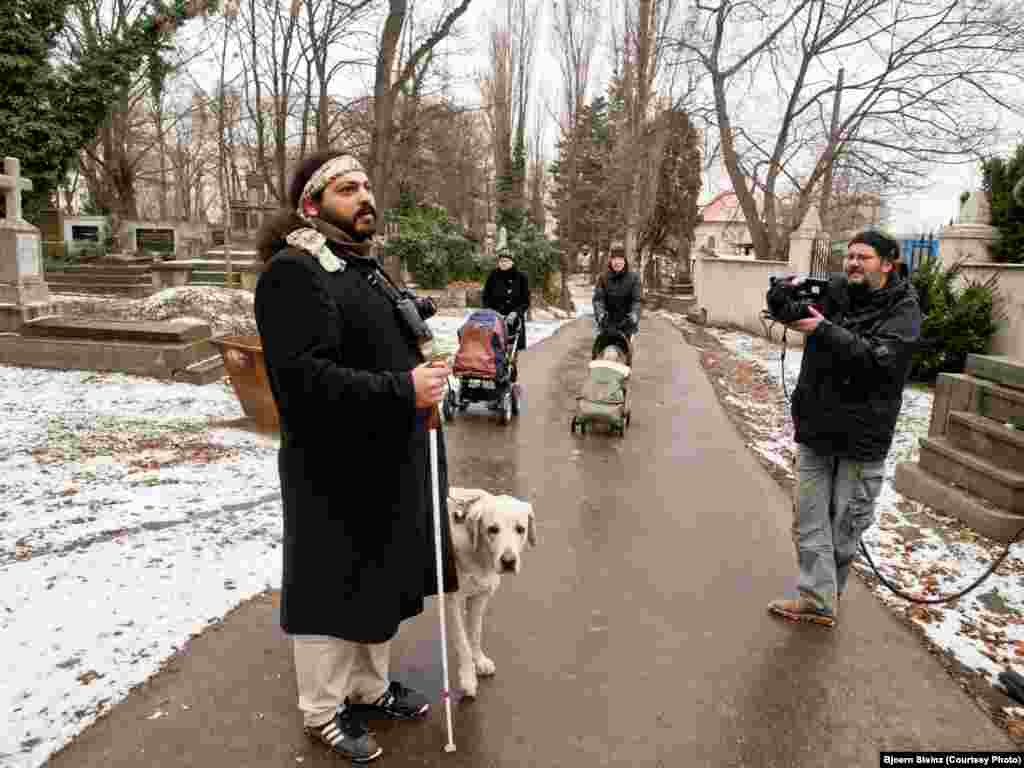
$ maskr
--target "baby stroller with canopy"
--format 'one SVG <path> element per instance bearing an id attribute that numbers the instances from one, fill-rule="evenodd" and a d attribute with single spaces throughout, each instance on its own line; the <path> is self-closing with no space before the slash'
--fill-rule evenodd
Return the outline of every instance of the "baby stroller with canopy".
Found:
<path id="1" fill-rule="evenodd" d="M 518 393 L 515 384 L 517 377 L 517 345 L 524 321 L 513 313 L 506 317 L 492 309 L 475 310 L 458 331 L 459 345 L 452 367 L 457 386 L 450 386 L 442 404 L 444 418 L 451 420 L 457 411 L 465 411 L 471 403 L 485 402 L 497 412 L 501 424 L 506 425 L 519 411 Z"/>
<path id="2" fill-rule="evenodd" d="M 617 330 L 602 330 L 594 342 L 588 377 L 577 400 L 577 410 L 570 423 L 571 432 L 575 433 L 578 428 L 581 435 L 595 424 L 603 424 L 623 437 L 631 418 L 628 385 L 632 362 L 632 352 L 629 336 Z"/>

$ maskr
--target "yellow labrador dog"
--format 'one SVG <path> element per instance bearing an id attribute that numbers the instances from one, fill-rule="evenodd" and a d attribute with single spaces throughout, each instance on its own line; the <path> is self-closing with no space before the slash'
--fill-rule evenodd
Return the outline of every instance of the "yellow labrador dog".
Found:
<path id="1" fill-rule="evenodd" d="M 537 544 L 534 512 L 531 504 L 507 495 L 496 496 L 479 489 L 450 488 L 448 498 L 450 524 L 460 590 L 446 602 L 448 622 L 455 653 L 459 685 L 470 698 L 477 695 L 478 675 L 489 676 L 495 674 L 496 666 L 484 653 L 482 647 L 483 621 L 489 599 L 499 588 L 502 573 L 520 573 L 523 550 Z"/>

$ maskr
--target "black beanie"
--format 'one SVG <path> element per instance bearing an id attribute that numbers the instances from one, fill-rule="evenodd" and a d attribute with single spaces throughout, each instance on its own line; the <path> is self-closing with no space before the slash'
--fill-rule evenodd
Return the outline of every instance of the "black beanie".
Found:
<path id="1" fill-rule="evenodd" d="M 866 230 L 854 236 L 849 242 L 849 245 L 860 243 L 865 244 L 873 248 L 882 260 L 893 262 L 897 261 L 900 256 L 900 245 L 896 240 L 876 230 Z"/>

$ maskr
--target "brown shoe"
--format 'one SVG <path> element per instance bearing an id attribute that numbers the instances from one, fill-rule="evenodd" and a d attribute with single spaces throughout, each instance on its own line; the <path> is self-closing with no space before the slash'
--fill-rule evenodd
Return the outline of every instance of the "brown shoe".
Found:
<path id="1" fill-rule="evenodd" d="M 836 623 L 835 614 L 820 611 L 804 598 L 800 598 L 773 600 L 768 607 L 770 612 L 792 621 L 813 623 L 830 628 L 834 627 Z"/>

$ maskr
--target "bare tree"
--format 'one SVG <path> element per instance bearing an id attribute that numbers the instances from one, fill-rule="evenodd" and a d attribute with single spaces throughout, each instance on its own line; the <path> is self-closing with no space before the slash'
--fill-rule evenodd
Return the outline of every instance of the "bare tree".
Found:
<path id="1" fill-rule="evenodd" d="M 617 51 L 618 68 L 621 75 L 621 91 L 625 112 L 618 151 L 623 189 L 623 210 L 625 214 L 624 250 L 627 257 L 636 261 L 641 275 L 646 275 L 646 252 L 638 246 L 639 233 L 644 227 L 644 213 L 653 209 L 657 192 L 657 182 L 667 131 L 657 122 L 658 116 L 670 103 L 665 98 L 660 105 L 655 99 L 655 85 L 661 74 L 670 45 L 668 32 L 672 23 L 676 21 L 677 0 L 640 0 L 635 5 L 631 2 L 623 3 L 624 33 Z"/>
<path id="2" fill-rule="evenodd" d="M 504 6 L 504 14 L 492 18 L 490 41 L 490 71 L 479 82 L 491 127 L 496 183 L 496 200 L 500 214 L 508 215 L 513 210 L 525 212 L 527 205 L 525 193 L 526 161 L 526 126 L 533 80 L 533 70 L 540 5 L 529 0 L 510 0 Z"/>
<path id="3" fill-rule="evenodd" d="M 316 79 L 307 76 L 308 88 L 306 92 L 307 105 L 315 97 L 315 133 L 317 150 L 327 149 L 330 145 L 331 120 L 330 87 L 334 78 L 347 67 L 372 66 L 372 62 L 358 56 L 349 56 L 333 59 L 328 56 L 332 50 L 337 51 L 344 41 L 353 39 L 359 32 L 359 27 L 373 6 L 373 0 L 358 0 L 354 2 L 339 2 L 335 0 L 306 0 L 306 24 L 304 32 L 306 39 L 307 62 Z M 345 50 L 352 50 L 354 46 L 348 45 Z M 303 126 L 307 125 L 307 120 L 303 119 Z"/>
<path id="4" fill-rule="evenodd" d="M 830 169 L 840 157 L 847 168 L 888 188 L 910 188 L 921 181 L 922 167 L 936 160 L 955 162 L 973 158 L 991 141 L 998 117 L 991 107 L 1020 108 L 1012 100 L 1023 91 L 1024 7 L 1019 1 L 962 3 L 958 0 L 854 0 L 838 5 L 820 0 L 794 0 L 757 6 L 735 0 L 698 3 L 687 27 L 693 34 L 679 34 L 679 49 L 705 72 L 724 165 L 745 217 L 758 258 L 779 258 L 792 232 L 799 227 Z M 755 103 L 757 108 L 744 110 L 743 103 Z M 846 78 L 836 76 L 845 64 Z"/>
<path id="5" fill-rule="evenodd" d="M 569 276 L 577 258 L 575 231 L 575 207 L 572 202 L 578 177 L 577 160 L 577 126 L 589 89 L 593 57 L 597 41 L 598 25 L 595 5 L 587 0 L 552 0 L 555 38 L 554 45 L 562 76 L 561 134 L 567 141 L 565 158 L 567 162 L 566 189 L 562 190 L 563 199 L 570 201 L 564 208 L 562 221 L 565 244 L 561 250 L 561 288 L 560 305 L 567 310 L 571 305 L 568 284 Z"/>
<path id="6" fill-rule="evenodd" d="M 448 36 L 455 24 L 469 7 L 471 0 L 460 0 L 453 8 L 446 2 L 445 9 L 430 27 L 426 37 L 416 45 L 402 66 L 398 67 L 400 42 L 409 9 L 409 0 L 389 0 L 389 11 L 385 19 L 378 50 L 373 100 L 374 116 L 368 166 L 377 189 L 377 201 L 380 211 L 388 211 L 397 201 L 397 186 L 391 176 L 393 166 L 392 149 L 395 105 L 401 88 L 407 84 L 417 71 L 423 58 Z M 401 265 L 393 263 L 385 265 L 392 278 L 401 282 Z"/>
<path id="7" fill-rule="evenodd" d="M 547 161 L 544 144 L 545 136 L 545 111 L 539 103 L 534 106 L 533 128 L 530 142 L 528 179 L 529 191 L 529 207 L 530 217 L 534 224 L 542 233 L 546 230 L 546 212 L 547 182 L 548 176 L 546 167 Z"/>
<path id="8" fill-rule="evenodd" d="M 306 54 L 305 43 L 300 34 L 302 27 L 299 4 L 290 0 L 245 0 L 240 15 L 244 45 L 240 45 L 243 68 L 243 105 L 255 131 L 255 144 L 250 167 L 259 171 L 272 196 L 283 204 L 286 198 L 289 151 L 294 132 L 296 106 L 292 95 L 308 90 L 309 84 L 302 81 Z"/>
<path id="9" fill-rule="evenodd" d="M 408 0 L 389 0 L 389 11 L 385 20 L 378 51 L 374 91 L 374 131 L 369 155 L 380 206 L 385 209 L 393 205 L 397 190 L 389 181 L 392 166 L 391 147 L 394 130 L 394 110 L 400 91 L 416 74 L 424 59 L 451 31 L 453 26 L 469 7 L 471 0 L 462 0 L 453 8 L 447 9 L 431 25 L 426 37 L 412 48 L 411 52 L 399 69 L 399 46 L 408 11 Z"/>

